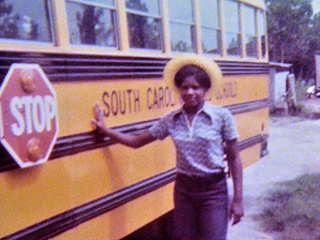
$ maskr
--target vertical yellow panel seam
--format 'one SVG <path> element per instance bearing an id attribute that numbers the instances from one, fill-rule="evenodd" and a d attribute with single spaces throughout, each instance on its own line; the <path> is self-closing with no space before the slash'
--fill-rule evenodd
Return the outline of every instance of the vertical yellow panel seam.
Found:
<path id="1" fill-rule="evenodd" d="M 259 16 L 259 11 L 261 10 L 255 9 L 255 15 L 256 27 L 257 43 L 257 57 L 260 61 L 262 58 L 262 51 L 261 36 L 261 32 L 260 25 L 261 27 L 261 22 L 260 22 L 261 20 Z"/>
<path id="2" fill-rule="evenodd" d="M 125 52 L 129 50 L 129 38 L 127 22 L 126 7 L 125 0 L 117 0 L 116 3 L 116 8 L 118 16 L 118 26 L 119 44 L 119 49 Z"/>
<path id="3" fill-rule="evenodd" d="M 241 43 L 241 56 L 242 58 L 246 58 L 246 53 L 245 36 L 246 38 L 245 31 L 244 23 L 243 8 L 243 3 L 239 3 L 239 10 L 240 20 L 239 18 L 240 22 L 240 27 Z"/>
<path id="4" fill-rule="evenodd" d="M 69 36 L 68 23 L 66 11 L 66 7 L 65 0 L 53 0 L 52 2 L 54 19 L 56 44 L 57 46 L 62 48 L 63 49 L 67 49 L 69 46 Z"/>
<path id="5" fill-rule="evenodd" d="M 168 7 L 168 0 L 160 0 L 162 4 L 161 3 L 162 9 L 162 16 L 163 32 L 164 48 L 164 52 L 168 54 L 171 54 L 172 50 L 171 51 L 170 34 L 169 18 Z"/>
<path id="6" fill-rule="evenodd" d="M 227 55 L 226 37 L 225 26 L 225 20 L 224 9 L 224 5 L 223 1 L 225 0 L 218 0 L 219 14 L 220 24 L 221 42 L 221 51 L 222 57 L 226 57 Z"/>
<path id="7" fill-rule="evenodd" d="M 195 20 L 194 18 L 195 24 L 195 33 L 196 40 L 195 38 L 196 44 L 196 53 L 201 54 L 203 53 L 202 44 L 201 27 L 200 10 L 199 4 L 198 0 L 193 0 L 194 12 Z"/>
<path id="8" fill-rule="evenodd" d="M 269 58 L 268 45 L 268 36 L 267 25 L 266 12 L 267 11 L 263 10 L 263 20 L 265 24 L 264 24 L 265 40 L 265 46 L 266 56 L 265 54 L 264 59 L 268 59 Z"/>

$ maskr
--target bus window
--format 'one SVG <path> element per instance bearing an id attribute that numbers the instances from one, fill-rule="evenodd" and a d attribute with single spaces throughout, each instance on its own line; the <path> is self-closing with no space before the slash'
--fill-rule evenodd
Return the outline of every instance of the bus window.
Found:
<path id="1" fill-rule="evenodd" d="M 249 57 L 257 57 L 257 37 L 256 18 L 255 9 L 252 7 L 245 5 L 244 4 L 243 8 L 244 30 L 245 34 L 246 55 Z"/>
<path id="2" fill-rule="evenodd" d="M 162 40 L 161 14 L 160 9 L 159 0 L 139 1 L 130 0 L 126 0 L 128 27 L 130 47 L 133 48 L 140 48 L 147 49 L 162 50 L 163 47 Z"/>
<path id="3" fill-rule="evenodd" d="M 265 58 L 266 58 L 266 52 L 267 54 L 266 45 L 266 22 L 265 15 L 263 11 L 259 10 L 259 20 L 260 30 L 261 46 L 262 57 Z"/>
<path id="4" fill-rule="evenodd" d="M 52 21 L 50 13 L 51 7 L 50 1 L 29 0 L 27 4 L 21 4 L 21 0 L 2 0 L 0 8 L 0 38 L 19 40 L 35 41 L 44 42 L 53 42 Z"/>
<path id="5" fill-rule="evenodd" d="M 66 8 L 68 17 L 68 21 L 70 41 L 73 44 L 84 44 L 101 46 L 116 47 L 117 45 L 116 29 L 115 24 L 115 5 L 113 0 L 91 0 L 84 3 L 79 0 L 68 0 L 66 3 Z"/>
<path id="6" fill-rule="evenodd" d="M 202 44 L 203 52 L 206 53 L 221 54 L 221 43 L 220 26 L 218 4 L 218 0 L 201 0 L 199 1 L 200 11 L 201 22 Z"/>
<path id="7" fill-rule="evenodd" d="M 194 27 L 195 24 L 194 21 L 192 0 L 168 0 L 169 11 L 170 33 L 171 45 L 172 51 L 191 52 L 195 52 Z"/>
<path id="8" fill-rule="evenodd" d="M 226 41 L 227 53 L 228 55 L 237 56 L 241 56 L 241 35 L 240 20 L 239 7 L 239 3 L 231 0 L 225 0 L 224 3 L 225 28 L 226 34 Z"/>

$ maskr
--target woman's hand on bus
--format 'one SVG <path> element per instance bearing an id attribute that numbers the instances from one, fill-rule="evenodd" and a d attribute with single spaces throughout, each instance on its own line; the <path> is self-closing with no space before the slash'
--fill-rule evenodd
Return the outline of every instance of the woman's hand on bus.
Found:
<path id="1" fill-rule="evenodd" d="M 128 134 L 119 132 L 107 127 L 104 122 L 103 117 L 103 111 L 99 104 L 95 103 L 94 107 L 93 105 L 93 110 L 94 118 L 91 122 L 94 128 L 100 132 L 100 133 L 113 139 L 120 143 L 130 147 L 137 148 L 141 147 L 152 142 L 156 140 L 151 134 L 149 131 L 145 131 L 137 135 Z"/>
<path id="2" fill-rule="evenodd" d="M 94 129 L 95 129 L 102 133 L 105 133 L 107 128 L 104 122 L 103 117 L 103 111 L 101 107 L 98 103 L 95 103 L 93 107 L 93 112 L 94 118 L 91 122 L 92 125 Z"/>
<path id="3" fill-rule="evenodd" d="M 240 200 L 234 199 L 231 204 L 230 207 L 230 219 L 233 219 L 232 225 L 234 225 L 240 222 L 242 217 L 244 216 L 244 210 L 242 200 Z"/>

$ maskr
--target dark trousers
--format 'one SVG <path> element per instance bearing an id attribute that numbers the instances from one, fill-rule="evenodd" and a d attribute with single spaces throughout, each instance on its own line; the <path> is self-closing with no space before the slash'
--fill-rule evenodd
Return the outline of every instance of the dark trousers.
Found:
<path id="1" fill-rule="evenodd" d="M 174 201 L 175 207 L 174 211 L 175 227 L 175 232 L 177 237 L 190 236 L 196 235 L 206 240 L 227 240 L 228 212 L 228 206 L 229 204 L 226 178 L 224 173 L 203 178 L 194 178 L 178 173 L 177 175 L 174 192 Z"/>

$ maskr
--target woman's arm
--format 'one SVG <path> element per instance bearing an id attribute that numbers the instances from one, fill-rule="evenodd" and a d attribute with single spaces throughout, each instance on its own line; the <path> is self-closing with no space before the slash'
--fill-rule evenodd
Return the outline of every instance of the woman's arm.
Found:
<path id="1" fill-rule="evenodd" d="M 227 141 L 226 144 L 226 151 L 228 163 L 231 173 L 233 181 L 234 189 L 234 197 L 232 202 L 230 206 L 230 217 L 233 217 L 233 225 L 236 224 L 242 220 L 240 219 L 244 216 L 243 201 L 243 177 L 242 164 L 239 155 L 238 144 L 238 140 L 236 139 L 232 139 L 234 140 Z"/>
<path id="2" fill-rule="evenodd" d="M 109 137 L 124 145 L 134 148 L 138 148 L 143 146 L 156 140 L 157 139 L 153 137 L 151 133 L 147 131 L 143 132 L 138 135 L 134 135 L 122 133 L 109 128 L 108 129 L 103 120 L 102 110 L 100 106 L 96 103 L 93 108 L 94 113 L 94 117 L 95 119 L 91 121 L 92 125 L 101 133 L 104 135 Z"/>

